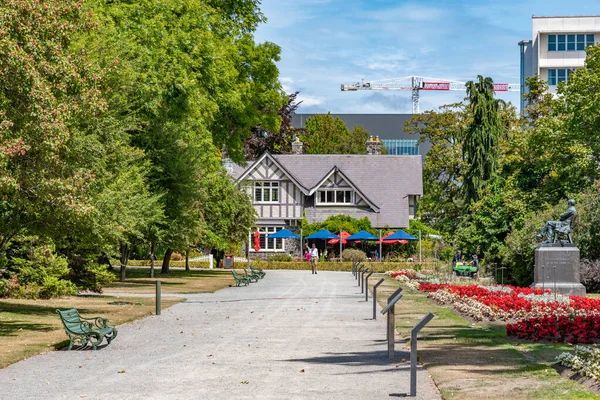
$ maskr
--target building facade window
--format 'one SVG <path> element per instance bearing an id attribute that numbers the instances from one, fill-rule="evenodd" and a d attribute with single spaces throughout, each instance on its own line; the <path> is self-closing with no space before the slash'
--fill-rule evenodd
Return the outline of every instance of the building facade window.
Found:
<path id="1" fill-rule="evenodd" d="M 549 69 L 548 72 L 548 85 L 551 86 L 555 86 L 560 82 L 568 82 L 568 80 L 572 71 L 571 69 Z"/>
<path id="2" fill-rule="evenodd" d="M 595 44 L 595 34 L 557 34 L 552 35 L 548 35 L 548 52 L 559 51 L 583 51 L 587 47 Z"/>
<path id="3" fill-rule="evenodd" d="M 279 182 L 254 182 L 254 202 L 259 203 L 279 203 L 280 196 L 279 195 Z"/>
<path id="4" fill-rule="evenodd" d="M 276 232 L 281 230 L 283 227 L 266 226 L 262 226 L 257 228 L 260 234 L 260 246 L 262 248 L 258 251 L 285 251 L 283 239 L 269 239 L 268 235 Z M 249 236 L 250 251 L 255 252 L 254 247 L 254 237 L 252 232 Z"/>
<path id="5" fill-rule="evenodd" d="M 383 146 L 387 149 L 389 155 L 418 155 L 419 153 L 418 140 L 402 139 L 382 139 Z"/>
<path id="6" fill-rule="evenodd" d="M 354 193 L 352 190 L 340 189 L 327 189 L 318 191 L 316 196 L 317 204 L 326 205 L 354 205 Z"/>
<path id="7" fill-rule="evenodd" d="M 409 204 L 409 217 L 410 219 L 414 219 L 416 218 L 417 206 L 417 196 L 411 195 L 408 196 Z"/>

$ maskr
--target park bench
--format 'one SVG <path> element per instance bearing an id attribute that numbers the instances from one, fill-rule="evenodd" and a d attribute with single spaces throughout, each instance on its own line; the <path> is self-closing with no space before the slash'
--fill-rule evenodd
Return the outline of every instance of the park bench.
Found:
<path id="1" fill-rule="evenodd" d="M 260 276 L 261 279 L 265 277 L 266 273 L 262 269 L 254 267 L 253 265 L 250 265 L 250 270 L 254 273 Z"/>
<path id="2" fill-rule="evenodd" d="M 101 317 L 85 318 L 80 315 L 76 308 L 65 310 L 55 310 L 60 317 L 67 335 L 70 341 L 68 350 L 71 350 L 75 341 L 79 341 L 82 347 L 90 343 L 95 351 L 98 345 L 102 342 L 105 336 L 109 345 L 117 335 L 117 329 L 107 324 L 108 320 Z"/>
<path id="3" fill-rule="evenodd" d="M 250 279 L 246 276 L 242 276 L 238 275 L 236 271 L 233 268 L 231 271 L 236 284 L 235 286 L 238 287 L 242 284 L 247 285 L 250 283 Z"/>
<path id="4" fill-rule="evenodd" d="M 245 277 L 246 275 L 250 280 L 251 283 L 258 282 L 259 278 L 260 279 L 262 278 L 257 274 L 253 272 L 250 272 L 250 273 L 244 268 Z"/>

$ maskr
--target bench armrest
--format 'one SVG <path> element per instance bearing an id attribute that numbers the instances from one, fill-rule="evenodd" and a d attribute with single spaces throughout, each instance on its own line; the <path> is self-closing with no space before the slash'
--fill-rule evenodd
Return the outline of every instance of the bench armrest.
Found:
<path id="1" fill-rule="evenodd" d="M 95 327 L 100 328 L 106 328 L 108 325 L 108 320 L 105 318 L 101 317 L 97 317 L 87 318 L 81 317 L 82 320 L 89 321 L 94 321 L 94 325 L 88 322 L 90 325 L 90 329 L 94 329 Z"/>

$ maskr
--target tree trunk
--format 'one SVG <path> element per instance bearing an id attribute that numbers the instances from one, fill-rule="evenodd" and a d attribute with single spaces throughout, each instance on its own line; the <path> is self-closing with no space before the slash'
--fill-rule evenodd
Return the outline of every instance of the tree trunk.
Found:
<path id="1" fill-rule="evenodd" d="M 185 268 L 186 272 L 190 272 L 189 261 L 189 249 L 186 249 L 185 256 Z"/>
<path id="2" fill-rule="evenodd" d="M 162 265 L 161 274 L 170 274 L 169 263 L 170 263 L 170 259 L 173 252 L 173 248 L 167 248 L 163 261 Z"/>
<path id="3" fill-rule="evenodd" d="M 128 244 L 121 244 L 120 249 L 120 278 L 120 282 L 124 282 L 126 278 L 126 268 L 128 260 L 128 248 L 129 248 Z"/>
<path id="4" fill-rule="evenodd" d="M 156 258 L 156 254 L 155 256 L 156 250 L 156 242 L 151 242 L 150 255 L 150 278 L 154 278 L 154 266 L 155 268 L 154 262 Z"/>

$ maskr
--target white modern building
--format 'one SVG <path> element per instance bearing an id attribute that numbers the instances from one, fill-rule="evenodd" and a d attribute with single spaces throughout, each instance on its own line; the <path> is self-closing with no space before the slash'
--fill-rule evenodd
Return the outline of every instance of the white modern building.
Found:
<path id="1" fill-rule="evenodd" d="M 545 17 L 533 15 L 532 20 L 532 39 L 519 42 L 520 50 L 520 74 L 521 96 L 526 90 L 525 79 L 538 74 L 540 78 L 548 82 L 550 92 L 555 93 L 559 82 L 567 82 L 570 74 L 573 70 L 583 67 L 586 55 L 585 48 L 600 41 L 600 16 L 564 16 Z M 522 100 L 521 100 L 521 109 L 525 108 Z"/>

